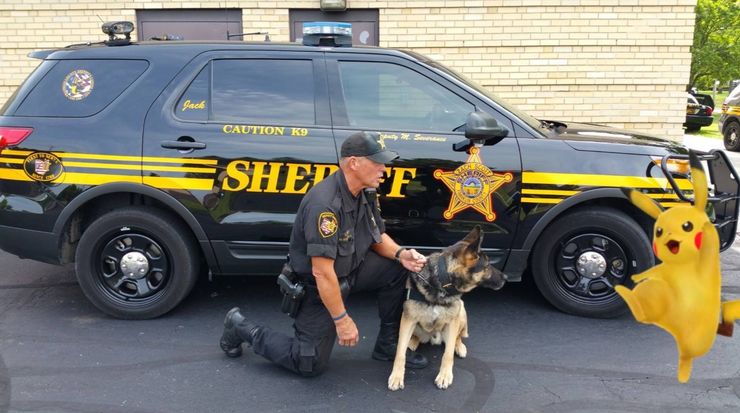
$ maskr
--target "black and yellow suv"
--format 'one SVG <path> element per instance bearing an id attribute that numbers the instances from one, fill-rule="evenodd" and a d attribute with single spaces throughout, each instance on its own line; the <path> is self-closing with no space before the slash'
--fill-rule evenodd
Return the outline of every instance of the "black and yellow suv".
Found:
<path id="1" fill-rule="evenodd" d="M 727 150 L 734 151 L 740 151 L 740 86 L 736 86 L 724 101 L 718 125 L 720 131 L 723 135 L 724 145 Z"/>
<path id="2" fill-rule="evenodd" d="M 401 244 L 428 252 L 455 243 L 476 224 L 485 229 L 484 250 L 512 282 L 531 276 L 546 299 L 563 312 L 595 317 L 617 316 L 626 309 L 613 286 L 631 283 L 630 276 L 654 265 L 650 236 L 653 222 L 626 199 L 621 188 L 637 188 L 667 207 L 691 200 L 687 149 L 671 141 L 602 126 L 536 119 L 510 106 L 485 89 L 435 61 L 410 51 L 350 46 L 344 37 L 307 32 L 301 44 L 222 42 L 132 42 L 115 34 L 130 32 L 130 23 L 109 24 L 110 41 L 31 53 L 42 62 L 1 109 L 0 116 L 0 248 L 19 257 L 60 264 L 73 263 L 84 294 L 105 313 L 122 318 L 152 318 L 168 312 L 184 299 L 200 275 L 277 274 L 285 259 L 293 220 L 303 193 L 337 169 L 339 144 L 355 131 L 380 131 L 385 145 L 402 156 L 390 165 L 378 195 L 388 232 Z M 723 249 L 731 246 L 736 232 L 740 181 L 724 152 L 700 153 L 711 180 L 711 217 L 719 230 Z"/>

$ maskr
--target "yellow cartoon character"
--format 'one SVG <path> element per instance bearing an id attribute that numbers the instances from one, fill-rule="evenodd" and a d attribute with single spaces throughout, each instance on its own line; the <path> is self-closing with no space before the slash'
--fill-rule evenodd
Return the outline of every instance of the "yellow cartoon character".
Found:
<path id="1" fill-rule="evenodd" d="M 681 205 L 666 210 L 643 193 L 633 190 L 627 190 L 631 202 L 656 220 L 654 227 L 653 250 L 662 263 L 642 273 L 635 275 L 631 278 L 637 285 L 631 290 L 623 286 L 615 286 L 616 290 L 628 305 L 636 320 L 642 323 L 653 324 L 669 332 L 675 339 L 678 351 L 678 381 L 684 383 L 689 379 L 694 358 L 702 356 L 710 350 L 717 334 L 720 315 L 720 299 L 721 281 L 718 233 L 705 212 L 708 194 L 706 176 L 696 155 L 691 151 L 689 155 L 694 193 L 693 205 Z M 733 310 L 740 316 L 740 306 Z"/>

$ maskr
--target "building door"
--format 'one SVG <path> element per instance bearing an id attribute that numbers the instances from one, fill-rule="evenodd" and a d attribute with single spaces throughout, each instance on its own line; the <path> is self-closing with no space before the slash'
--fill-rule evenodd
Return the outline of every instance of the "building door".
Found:
<path id="1" fill-rule="evenodd" d="M 230 38 L 236 40 L 241 40 L 240 36 L 227 36 L 242 33 L 242 9 L 202 9 L 152 10 L 146 10 L 137 10 L 137 32 L 139 41 L 148 40 L 155 38 L 178 36 L 183 40 L 226 40 Z"/>
<path id="2" fill-rule="evenodd" d="M 379 11 L 375 9 L 349 10 L 344 12 L 325 12 L 318 10 L 291 9 L 289 13 L 290 23 L 290 39 L 294 42 L 302 42 L 302 28 L 304 22 L 324 21 L 341 22 L 352 23 L 353 45 L 360 46 L 378 46 L 378 27 Z"/>

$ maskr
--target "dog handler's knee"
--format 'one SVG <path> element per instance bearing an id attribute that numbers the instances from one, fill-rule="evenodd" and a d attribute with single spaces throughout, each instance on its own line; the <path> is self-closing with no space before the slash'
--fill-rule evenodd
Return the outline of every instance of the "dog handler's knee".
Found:
<path id="1" fill-rule="evenodd" d="M 319 348 L 313 342 L 302 342 L 300 344 L 298 366 L 299 374 L 304 377 L 315 377 L 321 375 L 327 370 L 329 362 L 329 357 L 321 352 Z"/>

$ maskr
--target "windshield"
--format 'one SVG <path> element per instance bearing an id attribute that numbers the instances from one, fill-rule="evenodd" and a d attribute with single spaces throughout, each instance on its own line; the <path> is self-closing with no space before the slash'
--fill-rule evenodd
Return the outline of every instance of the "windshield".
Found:
<path id="1" fill-rule="evenodd" d="M 736 98 L 740 97 L 740 86 L 736 86 L 733 90 L 724 101 L 728 102 L 731 100 L 738 99 Z"/>
<path id="2" fill-rule="evenodd" d="M 495 94 L 475 81 L 460 73 L 437 62 L 431 60 L 427 60 L 426 63 L 430 66 L 451 76 L 466 84 L 478 92 L 492 100 L 509 112 L 516 116 L 521 120 L 530 126 L 535 129 L 539 129 L 542 123 L 537 119 L 513 106 L 507 103 Z"/>

